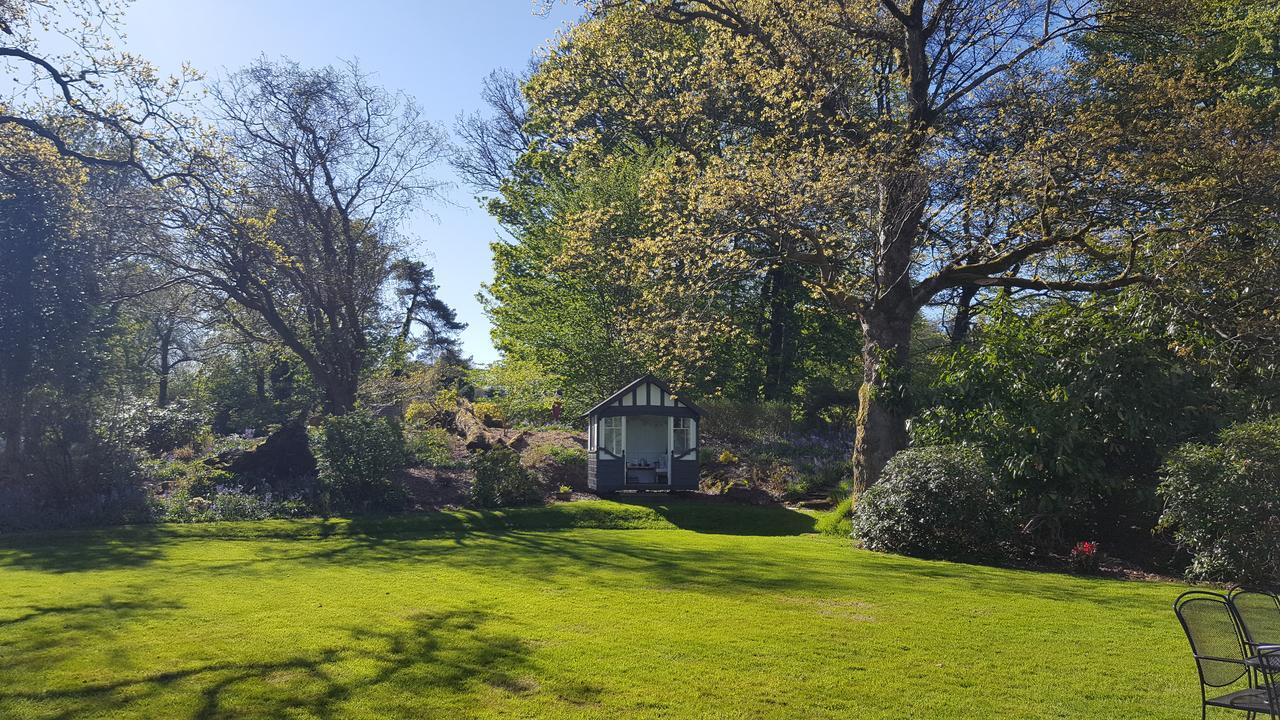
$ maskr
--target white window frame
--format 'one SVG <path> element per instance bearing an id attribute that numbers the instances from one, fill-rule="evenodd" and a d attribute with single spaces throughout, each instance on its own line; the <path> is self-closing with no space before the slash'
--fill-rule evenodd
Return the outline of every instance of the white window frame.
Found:
<path id="1" fill-rule="evenodd" d="M 599 447 L 617 457 L 624 457 L 626 450 L 626 416 L 607 416 L 600 419 L 599 438 Z M 610 432 L 618 432 L 617 452 L 609 445 Z"/>
<path id="2" fill-rule="evenodd" d="M 669 446 L 671 454 L 675 457 L 680 457 L 697 449 L 697 437 L 696 420 L 690 417 L 672 417 L 670 424 L 670 435 Z M 675 447 L 675 439 L 677 432 L 687 433 L 687 446 L 682 450 L 677 451 Z"/>

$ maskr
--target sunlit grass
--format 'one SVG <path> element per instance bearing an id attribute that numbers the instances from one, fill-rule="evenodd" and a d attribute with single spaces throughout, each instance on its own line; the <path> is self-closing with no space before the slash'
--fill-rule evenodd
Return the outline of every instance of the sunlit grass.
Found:
<path id="1" fill-rule="evenodd" d="M 684 717 L 711 718 L 1184 718 L 1198 711 L 1194 671 L 1168 605 L 1180 588 L 920 561 L 856 551 L 845 541 L 803 533 L 813 520 L 781 510 L 676 502 L 651 506 L 598 502 L 498 514 L 455 514 L 357 521 L 300 521 L 147 528 L 0 538 L 0 718 L 353 718 Z"/>

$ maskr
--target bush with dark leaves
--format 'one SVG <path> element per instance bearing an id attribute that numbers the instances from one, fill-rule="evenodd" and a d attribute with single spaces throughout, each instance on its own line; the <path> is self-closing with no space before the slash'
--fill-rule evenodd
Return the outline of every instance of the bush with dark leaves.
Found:
<path id="1" fill-rule="evenodd" d="M 968 559 L 991 558 L 1003 554 L 1006 543 L 1012 536 L 1011 514 L 1000 496 L 994 476 L 977 451 L 961 446 L 935 446 L 908 449 L 897 454 L 887 465 L 880 481 L 857 497 L 852 516 L 853 533 L 867 549 L 937 559 Z"/>

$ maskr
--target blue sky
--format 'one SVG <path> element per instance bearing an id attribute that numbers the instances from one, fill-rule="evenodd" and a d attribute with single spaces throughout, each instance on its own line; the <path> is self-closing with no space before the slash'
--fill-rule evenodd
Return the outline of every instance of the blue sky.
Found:
<path id="1" fill-rule="evenodd" d="M 577 14 L 574 5 L 555 2 L 545 14 L 534 13 L 544 4 L 538 0 L 364 0 L 224 0 L 200 3 L 183 0 L 136 0 L 125 19 L 128 49 L 152 61 L 165 73 L 175 73 L 185 60 L 211 78 L 242 67 L 260 54 L 288 57 L 314 67 L 353 57 L 385 87 L 413 94 L 431 120 L 448 129 L 459 112 L 479 109 L 481 80 L 494 68 L 522 69 L 532 52 L 543 46 Z M 455 184 L 448 194 L 454 206 L 437 204 L 430 208 L 437 220 L 424 215 L 414 219 L 407 233 L 420 241 L 414 252 L 435 267 L 442 297 L 470 327 L 463 333 L 464 348 L 480 363 L 496 359 L 486 320 L 474 295 L 492 275 L 488 244 L 498 236 L 499 228 L 475 202 L 471 190 L 457 182 L 447 165 L 441 164 L 438 176 Z"/>

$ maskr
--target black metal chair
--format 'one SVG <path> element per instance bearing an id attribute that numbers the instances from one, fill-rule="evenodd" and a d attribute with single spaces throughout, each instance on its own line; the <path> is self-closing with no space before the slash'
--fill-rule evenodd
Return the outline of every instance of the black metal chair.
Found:
<path id="1" fill-rule="evenodd" d="M 1242 638 L 1251 654 L 1256 654 L 1261 650 L 1280 648 L 1280 597 L 1270 591 L 1247 587 L 1235 587 L 1228 594 L 1228 599 L 1241 624 Z"/>
<path id="2" fill-rule="evenodd" d="M 1194 590 L 1181 594 L 1174 603 L 1174 610 L 1189 640 L 1199 673 L 1202 696 L 1202 720 L 1207 717 L 1208 707 L 1218 707 L 1247 712 L 1252 719 L 1260 715 L 1275 719 L 1280 717 L 1280 686 L 1275 682 L 1280 676 L 1280 654 L 1273 656 L 1274 650 L 1266 649 L 1252 655 L 1247 649 L 1239 619 L 1227 596 L 1209 591 Z M 1242 685 L 1240 688 L 1218 695 L 1220 691 Z"/>

